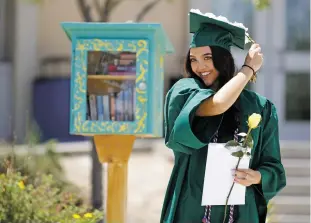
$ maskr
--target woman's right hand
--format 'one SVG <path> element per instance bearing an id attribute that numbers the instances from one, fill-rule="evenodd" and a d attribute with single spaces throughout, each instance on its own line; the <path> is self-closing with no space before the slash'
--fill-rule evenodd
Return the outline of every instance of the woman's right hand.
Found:
<path id="1" fill-rule="evenodd" d="M 249 51 L 245 59 L 245 64 L 252 67 L 256 73 L 261 67 L 263 62 L 263 54 L 261 53 L 261 49 L 260 45 L 255 43 L 256 44 L 253 44 L 249 50 Z"/>

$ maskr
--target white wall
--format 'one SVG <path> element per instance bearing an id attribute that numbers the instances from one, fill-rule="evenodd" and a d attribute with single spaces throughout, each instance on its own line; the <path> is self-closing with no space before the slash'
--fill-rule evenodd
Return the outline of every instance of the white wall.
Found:
<path id="1" fill-rule="evenodd" d="M 15 134 L 17 138 L 17 142 L 22 142 L 25 136 L 27 115 L 31 113 L 31 104 L 32 106 L 31 97 L 32 82 L 36 73 L 37 65 L 37 24 L 38 20 L 37 11 L 37 5 L 26 3 L 26 1 L 21 0 L 17 0 L 15 6 L 16 17 L 15 20 L 14 50 L 13 67 L 13 99 L 14 103 L 13 118 L 13 126 Z"/>
<path id="2" fill-rule="evenodd" d="M 41 59 L 50 56 L 69 56 L 71 51 L 70 42 L 65 35 L 59 24 L 63 21 L 82 21 L 79 11 L 76 4 L 76 0 L 55 0 L 46 2 L 40 6 L 38 36 L 38 58 Z M 164 0 L 155 6 L 153 10 L 148 13 L 144 19 L 144 22 L 161 23 L 174 46 L 176 51 L 173 55 L 167 56 L 165 61 L 166 81 L 171 75 L 178 74 L 182 71 L 181 66 L 181 57 L 186 54 L 184 45 L 187 43 L 187 36 L 185 35 L 187 31 L 187 0 L 176 0 L 172 1 Z M 142 7 L 141 1 L 129 0 L 124 0 L 114 11 L 111 17 L 111 22 L 123 22 L 134 19 Z"/>
<path id="3" fill-rule="evenodd" d="M 11 132 L 12 128 L 11 123 L 13 118 L 12 115 L 12 103 L 13 99 L 12 94 L 12 64 L 9 62 L 0 62 L 0 105 L 1 103 L 0 110 L 0 118 L 1 116 L 0 125 L 0 138 L 3 139 L 9 139 L 11 136 Z"/>
<path id="4" fill-rule="evenodd" d="M 13 127 L 19 143 L 25 138 L 27 119 L 31 113 L 32 99 L 32 83 L 34 79 L 38 74 L 38 66 L 41 59 L 52 56 L 70 56 L 71 50 L 71 44 L 60 26 L 61 21 L 81 21 L 81 17 L 78 9 L 75 0 L 60 0 L 44 1 L 40 5 L 30 4 L 22 0 L 16 0 L 15 11 L 16 11 L 14 43 L 13 96 L 14 105 L 13 108 Z M 175 0 L 171 2 L 164 0 L 145 16 L 145 22 L 157 22 L 163 25 L 176 50 L 174 54 L 166 57 L 165 65 L 166 81 L 165 88 L 167 89 L 167 83 L 170 76 L 178 75 L 182 72 L 181 65 L 181 59 L 185 54 L 185 46 L 187 43 L 187 37 L 185 34 L 187 31 L 187 0 Z M 141 6 L 134 4 L 140 1 L 128 0 L 124 0 L 112 15 L 111 22 L 122 22 L 133 19 L 140 9 Z M 66 67 L 66 68 L 70 74 L 70 68 Z"/>
<path id="5" fill-rule="evenodd" d="M 264 54 L 264 64 L 258 75 L 257 83 L 252 85 L 253 89 L 257 92 L 271 100 L 275 104 L 278 111 L 280 135 L 280 140 L 306 141 L 310 141 L 310 121 L 292 120 L 286 120 L 286 93 L 288 89 L 286 89 L 286 78 L 287 72 L 302 72 L 304 75 L 310 71 L 310 52 L 301 50 L 287 50 L 286 39 L 287 35 L 286 31 L 287 27 L 286 6 L 286 0 L 273 0 L 271 6 L 267 9 L 263 11 L 259 11 L 253 10 L 253 17 L 250 28 L 253 28 L 253 39 L 261 44 L 262 50 Z M 238 1 L 248 5 L 250 1 L 237 0 L 233 1 L 229 0 L 189 0 L 189 8 L 197 8 L 204 12 L 211 12 L 217 14 L 221 13 L 225 17 L 227 13 L 235 16 L 244 13 L 246 9 L 242 9 L 242 7 L 237 7 L 242 11 L 230 10 L 230 4 L 238 4 Z M 238 66 L 242 65 L 247 52 L 239 50 L 232 50 Z M 298 23 L 296 29 L 302 29 Z M 237 21 L 243 23 L 249 21 Z M 307 0 L 299 0 L 302 2 Z"/>

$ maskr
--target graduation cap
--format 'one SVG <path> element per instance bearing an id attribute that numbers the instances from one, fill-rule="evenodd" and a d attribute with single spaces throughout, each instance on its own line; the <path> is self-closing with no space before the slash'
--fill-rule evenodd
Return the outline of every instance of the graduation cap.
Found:
<path id="1" fill-rule="evenodd" d="M 189 14 L 190 24 L 190 33 L 194 33 L 190 47 L 213 46 L 217 46 L 222 47 L 230 51 L 230 46 L 235 46 L 241 49 L 244 49 L 246 43 L 251 40 L 247 32 L 247 28 L 242 25 L 244 24 L 235 22 L 235 23 L 230 22 L 226 17 L 220 16 L 216 17 L 214 14 L 210 13 L 203 14 L 198 10 L 192 9 Z"/>

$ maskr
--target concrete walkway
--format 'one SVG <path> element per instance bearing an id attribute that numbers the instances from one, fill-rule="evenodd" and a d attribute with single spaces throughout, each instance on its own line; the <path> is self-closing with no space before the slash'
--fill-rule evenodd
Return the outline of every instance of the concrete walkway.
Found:
<path id="1" fill-rule="evenodd" d="M 169 160 L 172 156 L 172 152 L 164 146 L 163 140 L 154 141 L 153 139 L 152 144 L 153 149 L 146 152 L 143 151 L 139 152 L 133 152 L 129 162 L 128 195 L 128 219 L 127 223 L 157 223 L 159 222 L 162 205 L 166 189 L 173 165 Z M 78 155 L 80 156 L 68 157 L 63 157 L 61 161 L 66 173 L 68 179 L 83 190 L 83 195 L 88 200 L 90 200 L 90 195 L 91 187 L 90 183 L 91 163 L 90 157 L 86 155 Z"/>

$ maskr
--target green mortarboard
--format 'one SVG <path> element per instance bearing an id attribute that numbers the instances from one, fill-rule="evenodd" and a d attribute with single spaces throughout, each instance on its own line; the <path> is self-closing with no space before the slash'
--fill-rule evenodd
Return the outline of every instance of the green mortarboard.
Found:
<path id="1" fill-rule="evenodd" d="M 199 10 L 191 10 L 189 15 L 190 23 L 190 33 L 194 33 L 190 47 L 213 46 L 219 46 L 224 48 L 230 51 L 230 46 L 235 46 L 243 50 L 247 40 L 249 39 L 244 37 L 249 34 L 246 33 L 247 29 L 240 23 L 232 23 L 228 21 L 225 17 L 221 16 L 217 17 L 211 13 L 202 14 Z"/>

